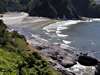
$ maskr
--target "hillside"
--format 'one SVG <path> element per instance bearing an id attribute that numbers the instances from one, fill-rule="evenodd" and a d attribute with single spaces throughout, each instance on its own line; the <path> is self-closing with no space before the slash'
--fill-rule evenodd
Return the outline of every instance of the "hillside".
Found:
<path id="1" fill-rule="evenodd" d="M 98 4 L 97 6 L 94 0 L 1 0 L 0 3 L 0 10 L 1 12 L 10 11 L 25 11 L 29 13 L 30 15 L 35 16 L 40 16 L 52 18 L 69 19 L 78 19 L 81 17 L 79 16 L 92 17 L 100 17 L 100 11 L 99 7 L 100 7 Z"/>

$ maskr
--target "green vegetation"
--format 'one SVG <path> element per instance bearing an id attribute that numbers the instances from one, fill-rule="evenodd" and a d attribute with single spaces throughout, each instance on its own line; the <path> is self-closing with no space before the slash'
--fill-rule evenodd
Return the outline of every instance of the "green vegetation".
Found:
<path id="1" fill-rule="evenodd" d="M 92 17 L 100 17 L 100 5 L 96 5 L 95 1 L 93 0 L 0 0 L 0 13 L 7 11 L 24 11 L 29 13 L 30 15 L 35 16 L 40 16 L 52 18 L 63 18 L 61 19 L 66 18 L 71 19 L 75 18 L 79 18 L 79 16 Z"/>
<path id="2" fill-rule="evenodd" d="M 41 58 L 37 53 L 33 53 L 33 54 L 27 57 L 24 56 L 19 54 L 20 53 L 10 52 L 9 52 L 4 49 L 0 48 L 0 75 L 58 75 L 56 71 L 48 65 L 48 63 Z"/>
<path id="3" fill-rule="evenodd" d="M 43 57 L 39 56 L 37 52 L 29 53 L 27 52 L 30 50 L 24 36 L 23 35 L 19 35 L 16 31 L 11 32 L 7 31 L 7 27 L 0 19 L 0 75 L 60 75 L 60 73 L 59 73 L 50 66 L 48 62 L 41 58 Z"/>

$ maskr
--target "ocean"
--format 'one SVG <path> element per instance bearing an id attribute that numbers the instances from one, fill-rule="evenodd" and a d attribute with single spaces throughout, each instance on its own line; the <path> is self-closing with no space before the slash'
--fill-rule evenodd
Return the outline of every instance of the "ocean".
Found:
<path id="1" fill-rule="evenodd" d="M 65 44 L 69 46 L 74 47 L 77 52 L 80 52 L 92 54 L 97 58 L 100 59 L 100 23 L 99 19 L 97 20 L 98 19 L 94 19 L 90 21 L 88 21 L 72 20 L 60 22 L 55 24 L 50 25 L 44 28 L 48 33 L 49 31 L 49 33 L 52 38 L 51 42 L 52 41 L 54 42 L 58 43 L 57 42 Z M 55 26 L 55 27 L 52 26 L 56 25 Z M 54 31 L 55 30 L 57 31 Z"/>

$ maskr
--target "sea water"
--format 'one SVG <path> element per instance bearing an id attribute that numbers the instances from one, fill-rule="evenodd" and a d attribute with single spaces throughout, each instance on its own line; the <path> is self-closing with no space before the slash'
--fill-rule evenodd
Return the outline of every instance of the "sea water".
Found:
<path id="1" fill-rule="evenodd" d="M 86 23 L 81 23 L 74 25 L 70 26 L 70 28 L 66 30 L 66 29 L 62 31 L 62 34 L 66 34 L 70 36 L 66 38 L 65 39 L 65 40 L 70 41 L 72 42 L 68 45 L 74 47 L 78 50 L 84 52 L 93 53 L 94 54 L 96 58 L 100 59 L 100 22 L 84 22 Z"/>
<path id="2" fill-rule="evenodd" d="M 97 58 L 99 59 L 100 57 L 100 23 L 99 19 L 95 19 L 92 21 L 87 21 L 89 22 L 85 21 L 87 22 L 83 21 L 85 22 L 78 20 L 76 20 L 72 21 L 74 20 L 65 21 L 57 23 L 53 24 L 55 25 L 52 24 L 48 26 L 43 28 L 45 30 L 50 33 L 52 33 L 52 34 L 50 35 L 53 39 L 53 36 L 51 35 L 53 34 L 57 35 L 56 36 L 55 38 L 54 36 L 53 42 L 55 42 L 59 36 L 60 43 L 61 42 L 72 47 L 76 48 L 77 51 L 81 51 L 87 53 L 93 53 L 96 57 Z"/>

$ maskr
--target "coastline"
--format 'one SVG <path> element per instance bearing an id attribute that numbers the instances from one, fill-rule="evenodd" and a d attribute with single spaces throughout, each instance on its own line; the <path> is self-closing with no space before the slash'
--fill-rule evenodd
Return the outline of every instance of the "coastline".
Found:
<path id="1" fill-rule="evenodd" d="M 32 46 L 37 49 L 39 54 L 41 54 L 41 56 L 43 56 L 47 58 L 46 60 L 50 62 L 53 67 L 58 70 L 63 71 L 63 69 L 65 73 L 66 71 L 68 74 L 68 72 L 64 66 L 66 65 L 64 64 L 68 65 L 68 64 L 72 65 L 75 64 L 76 60 L 77 59 L 72 59 L 76 57 L 77 58 L 75 54 L 73 53 L 74 49 L 72 47 L 72 49 L 69 47 L 61 48 L 61 45 L 59 44 L 52 44 L 43 40 L 40 40 L 43 38 L 38 39 L 34 34 L 33 37 L 36 38 L 29 41 L 32 41 L 36 39 L 39 40 L 36 42 L 40 42 L 37 44 L 33 42 Z M 82 70 L 86 72 L 86 69 L 88 68 L 81 67 L 81 65 L 76 65 L 79 66 L 78 68 L 77 66 L 77 69 L 79 69 L 81 68 L 79 67 L 83 68 Z M 62 61 L 58 59 L 61 59 L 58 57 L 64 57 L 64 61 L 62 60 L 63 63 L 60 62 Z M 93 68 L 91 66 L 89 69 L 91 69 L 92 68 L 92 69 L 94 73 L 95 68 L 94 70 L 94 66 Z M 58 53 L 58 55 L 57 56 L 54 56 L 56 53 Z M 71 71 L 71 70 L 68 71 L 70 71 L 69 74 Z M 70 61 L 65 61 L 68 60 Z M 54 57 L 52 57 L 53 55 Z M 65 58 L 66 57 L 68 58 Z M 62 65 L 63 64 L 63 67 Z"/>
<path id="2" fill-rule="evenodd" d="M 77 61 L 77 57 L 75 53 L 74 55 L 73 49 L 67 48 L 65 49 L 64 47 L 64 49 L 60 47 L 60 44 L 52 44 L 48 43 L 48 45 L 46 42 L 46 45 L 42 44 L 43 45 L 37 45 L 33 46 L 33 43 L 31 46 L 29 43 L 29 46 L 33 52 L 35 48 L 35 51 L 39 53 L 43 58 L 44 60 L 45 58 L 47 62 L 48 61 L 53 68 L 58 71 L 69 75 L 76 72 L 76 75 L 80 75 L 82 72 L 85 73 L 89 74 L 90 73 L 86 70 L 90 70 L 91 71 L 91 75 L 94 75 L 95 71 L 95 67 L 91 66 L 89 67 L 80 65 Z"/>
<path id="3" fill-rule="evenodd" d="M 69 67 L 70 69 L 69 65 L 74 65 L 76 64 L 76 60 L 77 58 L 75 54 L 73 52 L 74 50 L 69 47 L 70 48 L 65 47 L 67 48 L 61 48 L 61 45 L 59 44 L 55 44 L 49 43 L 47 40 L 47 42 L 43 39 L 39 37 L 38 37 L 33 34 L 34 35 L 30 35 L 36 39 L 29 40 L 31 39 L 27 39 L 27 42 L 28 40 L 31 41 L 36 41 L 32 43 L 30 42 L 28 42 L 29 44 L 29 46 L 32 50 L 33 52 L 36 48 L 36 52 L 38 49 L 38 53 L 45 57 L 49 58 L 48 60 L 55 69 L 69 73 L 68 72 L 68 70 L 67 72 L 66 67 Z M 46 21 L 42 20 L 44 21 L 40 20 L 41 19 L 43 18 L 39 18 L 39 20 L 35 21 L 33 21 L 32 27 L 36 26 L 34 25 L 38 26 L 37 25 L 41 27 L 46 26 L 48 28 L 49 25 L 49 29 L 51 27 L 57 28 L 54 30 L 58 30 L 59 31 L 64 29 L 66 29 L 62 27 L 66 26 L 64 27 L 76 24 L 82 22 L 88 22 L 86 21 L 82 21 L 78 20 L 77 22 L 77 20 L 75 21 L 71 20 L 67 22 L 65 21 L 56 22 L 55 20 L 53 23 L 51 19 L 49 23 L 49 20 L 48 23 L 46 19 Z M 61 24 L 64 23 L 63 25 L 60 25 L 60 27 L 58 26 L 61 22 Z M 79 66 L 78 70 L 80 68 Z M 82 71 L 84 69 L 83 67 Z M 20 33 L 19 30 L 18 32 Z M 36 20 L 35 18 L 34 20 Z M 45 29 L 44 27 L 43 29 Z M 63 57 L 63 61 L 62 59 Z"/>
<path id="4" fill-rule="evenodd" d="M 76 54 L 74 54 L 72 49 L 66 48 L 68 49 L 64 48 L 64 49 L 60 47 L 60 44 L 52 44 L 48 43 L 48 45 L 46 44 L 45 46 L 44 44 L 42 45 L 37 46 L 39 45 L 32 46 L 31 44 L 32 48 L 35 48 L 40 55 L 50 63 L 50 66 L 51 64 L 53 68 L 63 73 L 70 75 L 72 73 L 76 73 L 76 75 L 81 75 L 79 74 L 86 73 L 88 75 L 88 74 L 93 75 L 94 75 L 95 71 L 99 69 L 96 69 L 96 67 L 100 68 L 99 67 L 98 65 L 94 66 L 85 66 L 81 65 L 78 63 L 77 62 L 77 58 Z M 60 57 L 61 55 L 61 59 L 63 56 L 68 58 L 63 60 L 66 60 L 63 62 L 63 66 L 62 67 L 62 63 L 58 61 L 60 61 L 63 59 L 60 60 L 59 56 Z M 76 59 L 74 60 L 70 60 L 73 59 L 73 56 L 75 58 L 76 56 Z M 74 66 L 69 67 L 67 66 L 72 65 Z M 65 55 L 62 54 L 65 53 Z M 67 52 L 67 56 L 66 54 Z M 74 65 L 73 63 L 74 61 Z"/>

